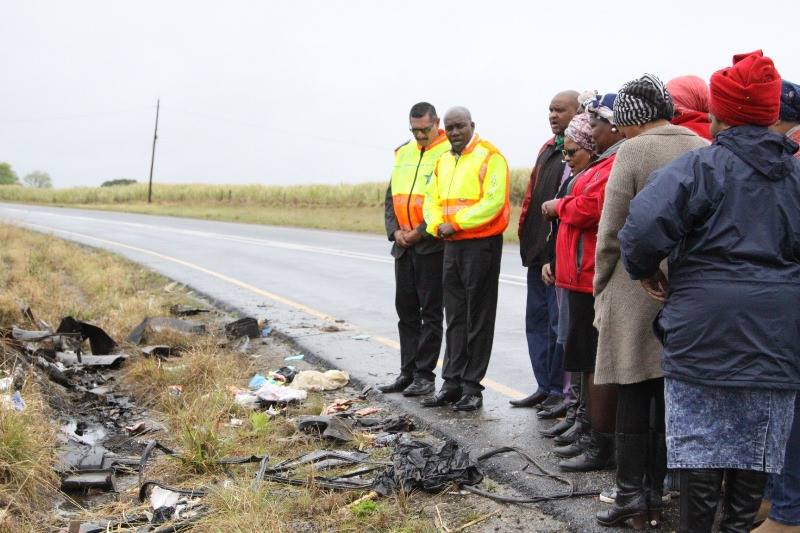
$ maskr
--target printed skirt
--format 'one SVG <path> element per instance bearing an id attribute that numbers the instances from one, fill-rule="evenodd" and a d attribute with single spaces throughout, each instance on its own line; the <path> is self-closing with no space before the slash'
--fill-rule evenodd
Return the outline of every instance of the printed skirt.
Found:
<path id="1" fill-rule="evenodd" d="M 782 469 L 794 414 L 795 391 L 711 386 L 697 384 L 665 377 L 666 424 L 668 456 L 668 469 L 737 469 L 761 471 L 769 473 L 779 473 Z"/>

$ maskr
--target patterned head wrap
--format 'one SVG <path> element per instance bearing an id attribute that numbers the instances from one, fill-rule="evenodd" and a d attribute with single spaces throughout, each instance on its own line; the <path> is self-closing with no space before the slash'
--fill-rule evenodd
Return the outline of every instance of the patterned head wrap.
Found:
<path id="1" fill-rule="evenodd" d="M 674 109 L 671 96 L 663 82 L 653 74 L 645 74 L 641 77 L 628 82 L 621 88 L 613 104 L 614 120 L 616 125 L 624 127 L 629 126 L 646 124 L 660 119 L 671 120 L 674 114 Z"/>
<path id="2" fill-rule="evenodd" d="M 587 112 L 600 118 L 604 119 L 613 125 L 615 125 L 613 108 L 615 100 L 617 96 L 616 93 L 609 93 L 601 96 L 597 96 L 594 100 L 587 102 Z"/>
<path id="3" fill-rule="evenodd" d="M 581 147 L 594 154 L 595 148 L 591 133 L 592 132 L 589 120 L 589 113 L 582 113 L 575 116 L 570 122 L 565 131 L 565 137 L 573 141 Z"/>
<path id="4" fill-rule="evenodd" d="M 780 106 L 780 120 L 788 122 L 800 122 L 800 85 L 795 84 L 786 80 L 782 80 L 782 86 Z"/>

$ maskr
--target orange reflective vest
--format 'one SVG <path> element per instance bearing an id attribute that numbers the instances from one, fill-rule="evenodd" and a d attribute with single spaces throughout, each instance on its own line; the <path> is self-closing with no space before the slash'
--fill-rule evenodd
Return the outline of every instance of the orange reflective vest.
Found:
<path id="1" fill-rule="evenodd" d="M 476 134 L 460 155 L 449 151 L 437 161 L 427 192 L 424 208 L 427 231 L 434 236 L 438 235 L 438 226 L 446 222 L 452 224 L 457 233 L 448 238 L 454 240 L 481 238 L 501 234 L 507 227 L 510 215 L 509 193 L 510 189 L 509 168 L 506 160 L 496 147 Z"/>
<path id="2" fill-rule="evenodd" d="M 430 145 L 423 149 L 412 139 L 395 150 L 395 163 L 391 177 L 391 187 L 392 199 L 395 215 L 401 229 L 406 230 L 414 229 L 424 222 L 423 207 L 425 192 L 436 162 L 441 155 L 449 151 L 451 147 L 444 133 L 441 129 L 438 135 Z"/>

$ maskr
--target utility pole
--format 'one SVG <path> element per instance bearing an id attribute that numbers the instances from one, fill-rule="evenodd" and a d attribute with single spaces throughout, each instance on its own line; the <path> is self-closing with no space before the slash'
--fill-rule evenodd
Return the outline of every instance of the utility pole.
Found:
<path id="1" fill-rule="evenodd" d="M 151 157 L 151 163 L 149 176 L 148 195 L 148 203 L 152 203 L 152 187 L 153 177 L 154 159 L 157 136 L 158 123 L 159 115 L 160 103 L 160 99 L 157 99 L 157 105 L 153 141 Z"/>

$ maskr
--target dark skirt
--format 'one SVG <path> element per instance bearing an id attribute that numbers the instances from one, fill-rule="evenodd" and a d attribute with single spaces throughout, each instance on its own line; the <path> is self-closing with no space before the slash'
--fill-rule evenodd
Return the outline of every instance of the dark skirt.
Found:
<path id="1" fill-rule="evenodd" d="M 577 292 L 566 290 L 568 301 L 569 323 L 564 355 L 564 369 L 571 372 L 594 372 L 598 341 L 598 332 L 594 326 L 594 297 L 590 294 Z"/>

